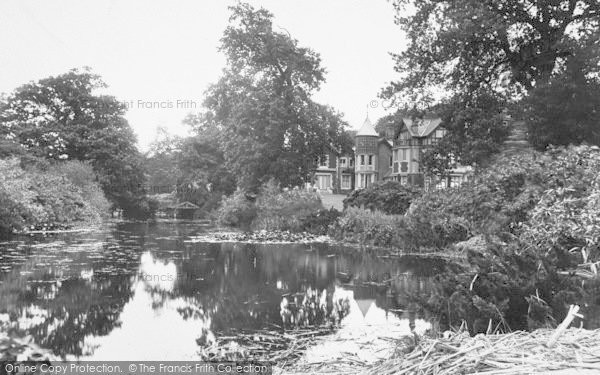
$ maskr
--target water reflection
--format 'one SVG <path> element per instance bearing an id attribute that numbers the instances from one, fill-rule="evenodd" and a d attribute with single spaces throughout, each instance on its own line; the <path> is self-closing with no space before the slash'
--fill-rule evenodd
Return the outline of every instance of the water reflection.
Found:
<path id="1" fill-rule="evenodd" d="M 338 327 L 336 338 L 360 335 L 371 338 L 376 332 L 398 335 L 429 328 L 430 317 L 411 304 L 408 292 L 428 295 L 434 291 L 430 277 L 441 270 L 442 264 L 411 259 L 385 259 L 347 251 L 330 245 L 281 245 L 193 243 L 186 240 L 200 230 L 190 225 L 146 225 L 122 224 L 102 233 L 64 236 L 50 240 L 32 240 L 0 244 L 0 316 L 5 317 L 0 328 L 16 335 L 32 334 L 36 343 L 66 358 L 107 359 L 197 359 L 199 347 L 209 345 L 218 337 L 242 330 L 279 329 L 326 325 Z"/>

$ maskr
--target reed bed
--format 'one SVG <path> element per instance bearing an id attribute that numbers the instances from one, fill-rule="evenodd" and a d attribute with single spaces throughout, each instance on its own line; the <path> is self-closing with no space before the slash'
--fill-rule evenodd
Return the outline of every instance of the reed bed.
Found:
<path id="1" fill-rule="evenodd" d="M 466 333 L 453 335 L 448 338 L 421 338 L 415 349 L 408 354 L 399 351 L 389 358 L 374 365 L 363 364 L 352 361 L 343 361 L 306 364 L 288 369 L 282 369 L 278 374 L 360 374 L 383 375 L 421 375 L 434 374 L 438 375 L 473 374 L 499 375 L 549 373 L 561 370 L 570 370 L 576 373 L 587 370 L 591 373 L 600 373 L 600 330 L 571 329 L 566 330 L 550 348 L 547 344 L 555 330 L 542 329 L 531 332 L 518 331 L 506 334 L 478 335 L 472 338 Z"/>
<path id="2" fill-rule="evenodd" d="M 230 335 L 217 337 L 215 343 L 202 349 L 200 355 L 204 360 L 217 361 L 251 361 L 270 362 L 283 367 L 292 363 L 300 357 L 308 347 L 314 344 L 318 338 L 333 332 L 331 327 L 308 327 L 285 331 L 231 331 Z"/>
<path id="3" fill-rule="evenodd" d="M 600 373 L 600 329 L 592 330 L 568 328 L 574 317 L 580 317 L 577 306 L 572 306 L 566 319 L 555 329 L 541 329 L 531 332 L 518 331 L 504 334 L 480 334 L 472 337 L 466 332 L 450 334 L 442 338 L 419 337 L 413 346 L 407 351 L 406 338 L 397 340 L 395 354 L 373 365 L 363 365 L 343 362 L 305 364 L 290 371 L 282 371 L 281 374 L 361 374 L 384 375 L 423 375 L 484 374 L 488 375 L 574 373 Z"/>
<path id="4" fill-rule="evenodd" d="M 567 329 L 550 348 L 547 344 L 555 330 L 541 329 L 530 333 L 519 331 L 507 334 L 479 335 L 472 337 L 465 335 L 455 335 L 447 339 L 433 339 L 423 340 L 413 352 L 405 356 L 399 356 L 382 362 L 364 372 L 372 374 L 424 374 L 469 374 L 474 373 L 491 375 L 514 374 L 526 374 L 568 369 L 575 369 L 579 370 L 590 369 L 600 372 L 600 330 Z"/>

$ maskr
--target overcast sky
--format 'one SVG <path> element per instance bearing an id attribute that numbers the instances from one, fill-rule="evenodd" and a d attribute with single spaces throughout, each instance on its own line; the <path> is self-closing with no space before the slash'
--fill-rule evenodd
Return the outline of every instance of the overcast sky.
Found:
<path id="1" fill-rule="evenodd" d="M 109 84 L 108 92 L 131 106 L 126 116 L 137 134 L 140 147 L 143 151 L 154 138 L 159 125 L 176 134 L 185 134 L 186 129 L 180 122 L 186 114 L 200 107 L 206 86 L 217 81 L 226 60 L 217 50 L 221 36 L 227 24 L 229 13 L 227 7 L 236 1 L 208 0 L 150 0 L 130 1 L 114 0 L 92 1 L 70 0 L 1 0 L 0 8 L 0 92 L 8 92 L 29 81 L 63 73 L 73 68 L 89 66 Z M 275 15 L 275 24 L 289 31 L 299 42 L 321 54 L 323 64 L 327 70 L 327 81 L 315 98 L 318 102 L 331 105 L 344 114 L 344 118 L 354 129 L 361 126 L 368 108 L 371 121 L 385 114 L 383 107 L 387 105 L 378 99 L 378 93 L 388 82 L 396 77 L 389 52 L 397 52 L 406 47 L 400 28 L 394 24 L 394 9 L 388 0 L 251 0 L 252 5 L 265 7 Z M 153 101 L 172 103 L 173 108 L 157 109 L 143 108 Z"/>

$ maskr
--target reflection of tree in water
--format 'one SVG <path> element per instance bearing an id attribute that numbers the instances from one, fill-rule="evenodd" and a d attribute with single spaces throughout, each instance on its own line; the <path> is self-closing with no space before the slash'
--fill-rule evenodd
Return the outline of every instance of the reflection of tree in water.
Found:
<path id="1" fill-rule="evenodd" d="M 336 326 L 340 324 L 341 320 L 349 313 L 350 306 L 350 302 L 348 298 L 337 298 L 332 290 L 323 289 L 321 293 L 309 287 L 304 294 L 298 293 L 292 296 L 284 296 L 281 301 L 280 306 L 280 314 L 284 328 L 296 328 L 314 326 L 325 324 Z"/>
<path id="2" fill-rule="evenodd" d="M 181 310 L 182 317 L 190 319 L 199 314 L 209 314 L 215 332 L 233 329 L 258 329 L 266 326 L 283 325 L 278 309 L 282 296 L 291 293 L 302 293 L 316 286 L 322 289 L 333 288 L 335 281 L 335 273 L 332 269 L 327 271 L 330 262 L 321 260 L 318 254 L 304 251 L 300 249 L 283 249 L 276 247 L 235 244 L 196 244 L 185 249 L 182 257 L 185 261 L 174 259 L 178 264 L 178 278 L 176 287 L 170 290 L 149 289 L 157 308 L 171 299 L 183 297 L 194 300 L 195 311 L 191 311 L 192 307 Z"/>
<path id="3" fill-rule="evenodd" d="M 357 254 L 336 254 L 326 246 L 320 247 L 314 244 L 308 251 L 304 245 L 287 245 L 283 248 L 275 245 L 235 244 L 201 244 L 187 245 L 179 258 L 169 258 L 178 264 L 178 279 L 176 287 L 171 290 L 150 290 L 157 307 L 174 298 L 183 297 L 194 300 L 189 304 L 194 306 L 181 311 L 182 317 L 190 319 L 197 314 L 210 315 L 213 333 L 241 329 L 257 329 L 274 326 L 287 327 L 337 323 L 346 315 L 350 302 L 334 301 L 334 286 L 347 283 L 349 288 L 354 289 L 353 284 L 358 284 L 362 281 L 387 282 L 371 291 L 371 298 L 375 299 L 379 307 L 386 309 L 401 309 L 389 294 L 391 289 L 389 281 L 396 277 L 413 278 L 411 272 L 420 273 L 437 272 L 441 266 L 439 261 L 424 265 L 409 258 L 400 262 Z M 412 289 L 430 277 L 416 277 L 419 281 L 402 287 Z M 323 294 L 327 298 L 323 304 Z"/>
<path id="4" fill-rule="evenodd" d="M 30 256 L 25 263 L 14 267 L 10 273 L 3 275 L 0 285 L 0 313 L 8 314 L 10 322 L 7 329 L 9 334 L 15 336 L 32 335 L 38 345 L 52 349 L 55 354 L 62 356 L 70 354 L 79 356 L 87 354 L 83 343 L 86 336 L 99 336 L 107 334 L 120 324 L 119 317 L 125 304 L 131 297 L 133 276 L 125 274 L 111 274 L 99 272 L 95 274 L 92 270 L 113 270 L 115 260 L 120 260 L 123 268 L 131 268 L 127 263 L 136 262 L 135 257 L 124 257 L 122 247 L 115 248 L 114 244 L 101 242 L 83 244 L 79 250 L 78 244 L 61 245 L 57 248 L 25 249 Z M 60 252 L 68 248 L 68 262 L 63 261 L 65 254 Z M 104 256 L 92 256 L 96 254 L 104 254 Z"/>
<path id="5" fill-rule="evenodd" d="M 69 245 L 69 252 L 58 254 L 55 261 L 70 261 L 58 267 L 49 267 L 30 253 L 25 263 L 3 277 L 0 286 L 0 313 L 9 313 L 13 333 L 21 335 L 32 334 L 38 344 L 51 348 L 59 355 L 86 355 L 95 349 L 83 347 L 86 337 L 107 335 L 117 327 L 125 304 L 131 300 L 135 284 L 141 282 L 151 297 L 151 309 L 174 308 L 184 320 L 209 322 L 210 331 L 203 324 L 198 333 L 199 343 L 203 345 L 214 339 L 211 333 L 220 334 L 229 331 L 284 327 L 289 328 L 337 324 L 348 312 L 350 302 L 335 297 L 335 288 L 354 289 L 363 282 L 375 283 L 364 298 L 373 299 L 385 311 L 404 307 L 402 288 L 414 289 L 416 284 L 392 285 L 389 281 L 406 272 L 436 272 L 436 268 L 426 264 L 424 271 L 419 269 L 419 263 L 382 259 L 365 254 L 351 253 L 325 245 L 284 245 L 186 243 L 182 237 L 173 233 L 188 234 L 194 227 L 127 225 L 117 228 L 108 238 L 99 238 L 98 247 L 77 249 L 76 245 Z M 153 261 L 166 265 L 175 270 L 176 278 L 168 287 L 146 282 L 133 272 L 139 268 L 141 254 L 150 254 Z M 84 273 L 92 270 L 90 278 L 80 277 Z"/>

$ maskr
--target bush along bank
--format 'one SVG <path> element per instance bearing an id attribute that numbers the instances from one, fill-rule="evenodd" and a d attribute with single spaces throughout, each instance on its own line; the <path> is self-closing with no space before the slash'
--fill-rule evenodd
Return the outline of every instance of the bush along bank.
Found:
<path id="1" fill-rule="evenodd" d="M 0 236 L 5 238 L 15 233 L 34 230 L 48 230 L 65 229 L 91 225 L 100 222 L 104 217 L 108 216 L 110 205 L 95 180 L 95 174 L 90 166 L 82 162 L 74 161 L 63 162 L 52 164 L 46 162 L 23 165 L 17 157 L 8 159 L 0 159 Z"/>
<path id="2" fill-rule="evenodd" d="M 341 213 L 335 209 L 325 210 L 318 195 L 312 192 L 295 189 L 281 189 L 273 180 L 262 186 L 257 194 L 252 194 L 239 189 L 230 196 L 223 199 L 221 205 L 215 214 L 218 223 L 223 226 L 236 227 L 246 231 L 253 231 L 257 233 L 287 233 L 305 233 L 312 238 L 316 235 L 322 235 L 326 234 L 331 224 L 340 217 Z"/>
<path id="3" fill-rule="evenodd" d="M 515 329 L 532 329 L 554 325 L 563 319 L 570 304 L 582 304 L 583 315 L 600 305 L 598 269 L 600 265 L 600 181 L 600 148 L 586 145 L 552 149 L 544 153 L 528 151 L 513 156 L 500 155 L 484 169 L 478 171 L 469 182 L 458 188 L 425 192 L 411 201 L 410 207 L 403 216 L 349 207 L 330 229 L 330 234 L 337 239 L 371 245 L 392 247 L 409 252 L 435 251 L 463 255 L 463 267 L 450 269 L 436 277 L 438 286 L 429 296 L 412 296 L 413 301 L 442 317 L 443 323 L 449 326 L 466 322 L 471 333 L 484 332 L 490 325 Z M 588 319 L 583 323 L 589 327 L 600 326 L 600 319 Z M 593 318 L 598 312 L 587 315 Z"/>

